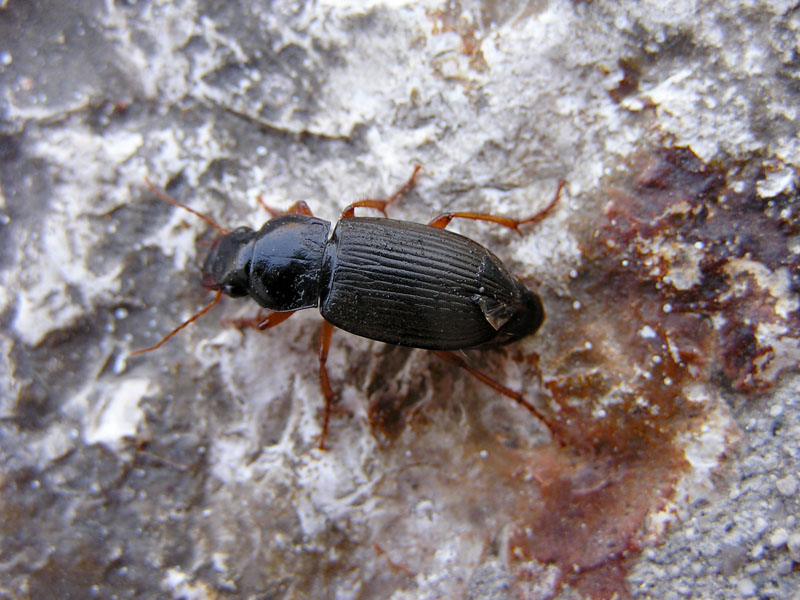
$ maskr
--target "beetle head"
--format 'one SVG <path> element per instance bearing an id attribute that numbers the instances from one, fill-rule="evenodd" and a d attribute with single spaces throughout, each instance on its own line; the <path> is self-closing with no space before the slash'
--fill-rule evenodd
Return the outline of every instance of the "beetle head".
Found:
<path id="1" fill-rule="evenodd" d="M 252 262 L 254 232 L 251 228 L 242 227 L 217 238 L 203 265 L 202 285 L 208 290 L 221 291 L 230 297 L 240 297 L 248 295 L 249 270 Z"/>

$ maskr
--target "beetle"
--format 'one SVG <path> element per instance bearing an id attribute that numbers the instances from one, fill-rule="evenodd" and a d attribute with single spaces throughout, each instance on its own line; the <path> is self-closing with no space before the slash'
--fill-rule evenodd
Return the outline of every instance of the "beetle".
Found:
<path id="1" fill-rule="evenodd" d="M 541 300 L 488 249 L 469 238 L 444 229 L 455 218 L 489 221 L 518 231 L 521 225 L 538 223 L 555 208 L 565 182 L 560 182 L 555 195 L 546 207 L 530 217 L 518 220 L 477 212 L 446 212 L 426 224 L 382 218 L 355 216 L 355 208 L 374 208 L 386 215 L 386 208 L 413 188 L 420 166 L 416 165 L 410 179 L 389 198 L 359 200 L 347 206 L 336 224 L 315 217 L 304 200 L 295 203 L 283 214 L 264 206 L 273 216 L 257 231 L 244 226 L 228 232 L 207 216 L 188 207 L 146 181 L 155 195 L 200 217 L 220 232 L 202 266 L 202 286 L 217 293 L 213 301 L 153 346 L 133 352 L 139 354 L 157 349 L 176 333 L 206 313 L 225 295 L 235 298 L 249 297 L 269 313 L 253 319 L 236 319 L 232 324 L 264 330 L 279 324 L 301 309 L 318 308 L 323 319 L 319 345 L 320 385 L 326 403 L 319 448 L 323 449 L 331 411 L 337 397 L 331 386 L 326 367 L 333 327 L 370 339 L 396 345 L 431 350 L 445 360 L 462 367 L 490 387 L 522 404 L 554 432 L 553 424 L 521 395 L 472 368 L 454 351 L 502 346 L 537 332 L 545 317 Z"/>

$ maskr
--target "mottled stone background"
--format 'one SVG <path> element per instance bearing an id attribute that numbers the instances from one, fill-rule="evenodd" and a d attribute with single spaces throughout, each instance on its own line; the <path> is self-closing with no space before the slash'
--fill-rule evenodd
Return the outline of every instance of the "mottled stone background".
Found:
<path id="1" fill-rule="evenodd" d="M 798 196 L 800 77 L 800 6 L 791 2 L 483 2 L 102 1 L 3 0 L 0 4 L 0 429 L 0 598 L 474 598 L 800 598 L 798 303 L 800 251 Z M 549 316 L 539 334 L 500 352 L 467 352 L 470 363 L 523 393 L 554 422 L 550 432 L 528 412 L 427 352 L 388 347 L 336 331 L 328 366 L 340 399 L 324 451 L 317 450 L 322 403 L 317 376 L 318 314 L 306 310 L 270 332 L 238 331 L 222 321 L 255 314 L 253 303 L 228 300 L 158 350 L 132 359 L 129 352 L 153 344 L 210 300 L 199 284 L 199 264 L 214 233 L 200 220 L 157 199 L 144 177 L 227 226 L 258 226 L 267 218 L 255 198 L 282 208 L 301 198 L 326 220 L 356 198 L 389 194 L 406 180 L 416 163 L 425 168 L 416 188 L 390 211 L 393 217 L 423 222 L 448 209 L 526 216 L 547 204 L 562 179 L 566 190 L 554 213 L 520 235 L 483 223 L 453 223 L 453 228 L 483 242 L 541 294 Z"/>

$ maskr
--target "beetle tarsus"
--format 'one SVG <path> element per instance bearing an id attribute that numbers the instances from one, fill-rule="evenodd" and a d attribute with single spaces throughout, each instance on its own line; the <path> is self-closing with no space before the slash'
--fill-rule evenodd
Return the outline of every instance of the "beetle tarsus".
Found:
<path id="1" fill-rule="evenodd" d="M 539 222 L 546 218 L 559 202 L 562 191 L 566 184 L 566 180 L 561 179 L 559 182 L 554 196 L 546 207 L 528 218 L 522 219 L 517 222 L 517 226 L 525 224 L 534 224 Z"/>
<path id="2" fill-rule="evenodd" d="M 548 430 L 554 438 L 558 438 L 557 430 L 546 416 L 538 409 L 527 401 L 522 394 L 505 386 L 470 366 L 466 360 L 454 352 L 450 351 L 432 351 L 441 359 L 462 368 L 483 383 L 498 392 L 514 400 L 533 414 Z"/>
<path id="3" fill-rule="evenodd" d="M 170 332 L 155 345 L 145 348 L 136 350 L 130 353 L 131 357 L 149 352 L 159 348 L 177 333 L 204 315 L 214 307 L 221 299 L 223 291 L 218 291 L 215 296 L 215 297 L 210 303 L 181 324 Z"/>
<path id="4" fill-rule="evenodd" d="M 561 192 L 566 183 L 566 180 L 560 180 L 557 190 L 553 198 L 547 206 L 533 215 L 523 219 L 513 219 L 486 213 L 470 212 L 448 212 L 440 215 L 429 221 L 428 225 L 434 227 L 442 229 L 446 228 L 454 218 L 460 218 L 491 222 L 513 230 L 521 235 L 520 226 L 538 223 L 546 217 L 555 207 L 560 199 Z"/>
<path id="5" fill-rule="evenodd" d="M 217 230 L 223 236 L 229 233 L 212 218 L 182 203 L 165 192 L 159 189 L 153 184 L 150 181 L 148 177 L 144 177 L 145 181 L 150 190 L 161 200 L 180 208 L 181 208 L 197 216 Z"/>

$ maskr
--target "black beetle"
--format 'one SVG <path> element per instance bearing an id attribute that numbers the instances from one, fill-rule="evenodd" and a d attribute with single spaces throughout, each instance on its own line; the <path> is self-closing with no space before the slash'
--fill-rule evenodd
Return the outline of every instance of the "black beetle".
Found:
<path id="1" fill-rule="evenodd" d="M 485 383 L 527 407 L 550 428 L 548 420 L 519 394 L 471 368 L 454 350 L 500 346 L 534 333 L 545 319 L 541 300 L 490 251 L 467 237 L 443 229 L 454 217 L 490 221 L 517 230 L 521 224 L 540 222 L 555 206 L 565 182 L 561 182 L 551 203 L 529 219 L 515 220 L 488 214 L 468 212 L 445 213 L 426 225 L 384 218 L 354 217 L 355 207 L 368 207 L 382 211 L 411 188 L 420 167 L 416 166 L 407 183 L 388 199 L 365 199 L 347 206 L 335 226 L 314 216 L 304 201 L 297 202 L 284 215 L 267 208 L 274 216 L 257 231 L 242 226 L 228 233 L 210 218 L 195 211 L 148 184 L 159 197 L 196 214 L 221 231 L 203 265 L 203 287 L 218 292 L 213 302 L 155 344 L 133 354 L 151 351 L 212 308 L 223 294 L 232 297 L 248 296 L 270 312 L 262 317 L 232 321 L 239 327 L 270 328 L 289 318 L 295 311 L 317 307 L 324 319 L 319 348 L 321 388 L 327 402 L 320 445 L 323 449 L 332 403 L 336 400 L 325 367 L 333 326 L 376 341 L 436 351 L 437 355 L 464 368 Z"/>

